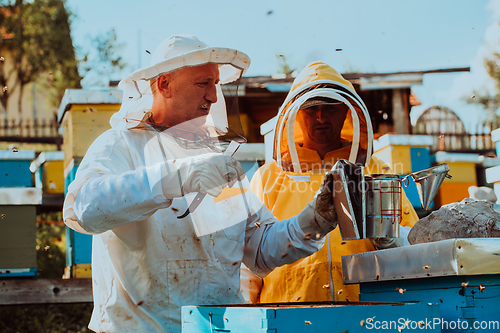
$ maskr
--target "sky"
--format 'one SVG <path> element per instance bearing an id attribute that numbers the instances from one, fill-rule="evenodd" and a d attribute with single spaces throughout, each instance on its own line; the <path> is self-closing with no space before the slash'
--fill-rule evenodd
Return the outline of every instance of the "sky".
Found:
<path id="1" fill-rule="evenodd" d="M 268 75 L 276 73 L 281 68 L 276 55 L 284 55 L 291 67 L 300 70 L 313 61 L 324 61 L 342 73 L 356 71 L 374 73 L 427 70 L 460 67 L 471 67 L 470 73 L 426 74 L 421 85 L 411 87 L 423 105 L 413 107 L 410 115 L 413 123 L 424 110 L 435 105 L 445 106 L 456 112 L 470 132 L 474 132 L 477 121 L 484 113 L 480 107 L 466 104 L 464 99 L 472 97 L 472 91 L 491 90 L 493 86 L 483 67 L 483 58 L 495 51 L 500 51 L 500 0 L 424 0 L 414 1 L 392 0 L 324 0 L 293 1 L 269 0 L 255 0 L 251 2 L 216 0 L 209 1 L 195 0 L 190 1 L 150 0 L 137 1 L 125 0 L 67 0 L 66 6 L 74 15 L 72 22 L 72 35 L 74 44 L 84 49 L 92 37 L 115 28 L 119 42 L 124 44 L 121 55 L 130 66 L 122 73 L 118 73 L 111 79 L 120 79 L 134 70 L 148 65 L 153 51 L 161 41 L 175 34 L 192 34 L 211 46 L 235 48 L 249 55 L 252 62 L 245 76 Z"/>

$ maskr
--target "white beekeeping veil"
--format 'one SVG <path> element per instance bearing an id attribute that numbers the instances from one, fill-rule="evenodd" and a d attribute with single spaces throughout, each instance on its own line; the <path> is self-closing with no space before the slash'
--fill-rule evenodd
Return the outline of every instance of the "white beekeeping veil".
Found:
<path id="1" fill-rule="evenodd" d="M 217 85 L 217 102 L 212 105 L 204 126 L 204 132 L 211 137 L 223 136 L 231 132 L 238 137 L 244 137 L 239 118 L 237 106 L 228 108 L 223 93 L 222 85 L 236 81 L 245 73 L 251 62 L 247 55 L 234 49 L 210 47 L 193 36 L 187 35 L 177 35 L 164 40 L 157 48 L 152 55 L 150 66 L 134 72 L 119 83 L 119 88 L 124 91 L 122 105 L 119 111 L 111 117 L 110 123 L 113 128 L 130 129 L 138 126 L 148 119 L 153 102 L 153 95 L 151 89 L 150 81 L 164 74 L 170 73 L 181 68 L 199 66 L 211 63 L 218 64 L 221 82 Z"/>

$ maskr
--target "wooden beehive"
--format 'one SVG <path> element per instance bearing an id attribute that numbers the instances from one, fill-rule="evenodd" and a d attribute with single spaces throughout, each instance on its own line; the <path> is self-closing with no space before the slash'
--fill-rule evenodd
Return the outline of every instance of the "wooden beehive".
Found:
<path id="1" fill-rule="evenodd" d="M 118 90 L 89 90 L 67 89 L 63 98 L 59 110 L 59 120 L 63 129 L 64 173 L 64 190 L 65 194 L 69 185 L 73 180 L 81 160 L 85 155 L 88 149 L 97 137 L 110 128 L 109 118 L 121 107 L 122 92 Z M 66 233 L 67 266 L 64 277 L 82 278 L 91 277 L 91 264 L 92 236 L 79 233 L 67 228 Z"/>
<path id="2" fill-rule="evenodd" d="M 0 277 L 36 276 L 36 205 L 41 203 L 41 191 L 33 186 L 32 175 L 29 168 L 31 162 L 35 156 L 35 151 L 18 151 L 13 149 L 0 151 L 0 268 Z"/>
<path id="3" fill-rule="evenodd" d="M 31 163 L 30 170 L 35 174 L 35 185 L 40 188 L 42 188 L 42 193 L 57 194 L 64 194 L 64 152 L 60 151 L 51 151 L 49 152 L 43 152 Z"/>
<path id="4" fill-rule="evenodd" d="M 110 128 L 109 120 L 112 114 L 118 111 L 121 105 L 122 92 L 118 90 L 93 90 L 67 89 L 62 100 L 58 113 L 58 118 L 63 130 L 64 167 L 66 167 L 73 158 L 82 158 L 85 154 L 89 147 L 97 137 Z"/>
<path id="5" fill-rule="evenodd" d="M 476 165 L 478 162 L 479 154 L 457 153 L 438 152 L 433 157 L 434 163 L 437 164 L 447 163 L 450 170 L 449 173 L 452 177 L 451 179 L 445 178 L 436 196 L 436 203 L 440 206 L 455 202 L 459 202 L 465 198 L 469 198 L 469 187 L 477 185 Z"/>
<path id="6" fill-rule="evenodd" d="M 386 134 L 374 142 L 374 155 L 386 162 L 391 168 L 393 173 L 403 175 L 404 175 L 431 167 L 430 153 L 429 149 L 433 142 L 432 136 L 424 135 L 400 135 Z"/>

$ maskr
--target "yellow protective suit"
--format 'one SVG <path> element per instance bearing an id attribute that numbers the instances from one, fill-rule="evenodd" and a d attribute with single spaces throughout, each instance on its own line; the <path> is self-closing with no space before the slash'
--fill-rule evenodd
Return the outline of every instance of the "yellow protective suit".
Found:
<path id="1" fill-rule="evenodd" d="M 368 164 L 365 170 L 367 174 L 391 173 L 389 166 L 379 159 L 371 156 L 370 148 L 371 122 L 363 115 L 362 108 L 352 85 L 331 67 L 323 63 L 311 63 L 297 77 L 279 115 L 275 132 L 274 153 L 274 161 L 267 163 L 259 169 L 252 179 L 251 188 L 279 220 L 286 219 L 299 213 L 312 199 L 323 181 L 324 176 L 338 159 L 349 159 L 353 162 Z M 357 301 L 359 294 L 359 285 L 342 285 L 341 256 L 375 250 L 369 239 L 342 241 L 338 227 L 328 235 L 325 246 L 316 253 L 295 263 L 277 268 L 264 278 L 260 296 L 260 303 L 344 300 Z M 297 107 L 290 111 L 294 102 L 307 90 L 335 87 L 347 92 L 345 96 L 351 107 L 343 127 L 341 135 L 344 147 L 328 153 L 322 161 L 316 151 L 301 147 L 302 134 L 299 126 L 295 123 L 291 132 L 288 121 L 294 119 Z M 403 191 L 402 206 L 402 225 L 411 227 L 419 219 Z M 352 110 L 358 115 L 357 125 L 353 126 Z M 357 154 L 352 156 L 352 145 L 357 141 Z M 288 143 L 293 140 L 295 144 L 295 154 Z M 291 158 L 294 154 L 299 158 L 299 165 Z M 353 137 L 358 126 L 358 139 Z M 293 172 L 300 165 L 300 172 Z"/>

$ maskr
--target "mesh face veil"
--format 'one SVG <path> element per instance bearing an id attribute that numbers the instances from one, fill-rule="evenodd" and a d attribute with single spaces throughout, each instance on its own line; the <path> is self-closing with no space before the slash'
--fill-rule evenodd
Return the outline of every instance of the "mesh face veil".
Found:
<path id="1" fill-rule="evenodd" d="M 307 101 L 325 99 L 331 101 L 331 104 L 342 103 L 348 107 L 347 115 L 341 129 L 341 140 L 347 144 L 336 154 L 329 155 L 332 159 L 337 158 L 342 154 L 341 158 L 347 159 L 353 163 L 369 164 L 372 151 L 373 132 L 370 118 L 367 108 L 355 91 L 351 83 L 344 79 L 339 73 L 329 66 L 320 62 L 309 64 L 296 78 L 289 94 L 279 111 L 275 132 L 273 156 L 279 167 L 284 170 L 296 172 L 312 171 L 306 150 L 301 149 L 302 131 L 296 120 L 297 113 Z M 328 168 L 334 165 L 334 160 L 324 166 Z"/>
<path id="2" fill-rule="evenodd" d="M 177 35 L 164 40 L 153 53 L 150 66 L 134 72 L 119 83 L 119 88 L 124 91 L 121 109 L 111 117 L 110 123 L 113 128 L 122 129 L 128 129 L 150 125 L 156 125 L 151 128 L 161 131 L 172 131 L 191 140 L 195 140 L 203 138 L 219 139 L 227 137 L 233 140 L 246 141 L 240 124 L 237 103 L 237 96 L 230 96 L 229 92 L 237 91 L 237 82 L 251 64 L 248 55 L 234 49 L 210 47 L 193 36 L 187 35 Z M 217 102 L 213 103 L 208 103 L 209 113 L 201 119 L 190 119 L 183 123 L 170 127 L 162 126 L 162 124 L 151 124 L 153 100 L 153 93 L 156 88 L 154 81 L 162 75 L 172 73 L 182 68 L 203 66 L 208 64 L 216 64 L 219 72 L 219 81 L 216 85 Z M 236 89 L 224 89 L 223 85 L 229 83 Z M 183 112 L 182 106 L 176 110 L 168 110 L 168 112 Z M 226 98 L 225 98 L 222 90 L 226 90 Z M 189 108 L 189 104 L 184 107 Z"/>

